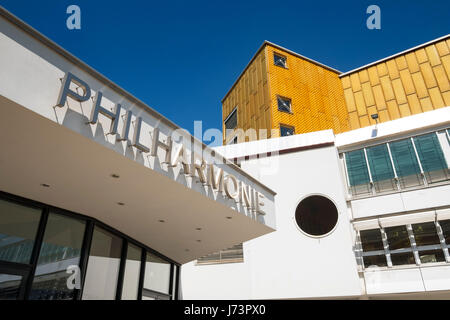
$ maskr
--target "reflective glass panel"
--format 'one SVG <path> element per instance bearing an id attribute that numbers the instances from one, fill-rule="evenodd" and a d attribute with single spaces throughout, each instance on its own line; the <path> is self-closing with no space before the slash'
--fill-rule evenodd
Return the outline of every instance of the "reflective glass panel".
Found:
<path id="1" fill-rule="evenodd" d="M 375 146 L 366 149 L 369 164 L 375 189 L 378 192 L 389 191 L 397 189 L 396 183 L 394 179 L 395 177 L 387 146 L 386 143 L 382 145 Z"/>
<path id="2" fill-rule="evenodd" d="M 370 183 L 370 180 L 367 165 L 364 153 L 364 150 L 360 149 L 362 150 L 357 150 L 346 153 L 345 155 L 347 171 L 350 185 L 350 191 L 353 195 L 366 194 L 371 193 L 369 181 Z"/>
<path id="3" fill-rule="evenodd" d="M 377 255 L 373 256 L 365 256 L 363 257 L 364 267 L 367 268 L 372 267 L 370 266 L 385 267 L 387 266 L 386 256 L 384 255 Z"/>
<path id="4" fill-rule="evenodd" d="M 122 239 L 119 237 L 111 233 L 96 226 L 94 230 L 88 263 L 86 277 L 83 292 L 83 300 L 114 300 L 116 296 L 117 283 L 119 271 L 122 246 Z"/>
<path id="5" fill-rule="evenodd" d="M 30 260 L 41 216 L 41 210 L 24 206 L 11 202 L 3 200 L 0 200 L 0 260 L 19 263 L 30 263 Z"/>
<path id="6" fill-rule="evenodd" d="M 132 244 L 128 244 L 127 255 L 125 266 L 123 287 L 122 288 L 122 300 L 137 300 L 138 296 L 139 276 L 140 276 L 141 262 L 142 249 Z"/>
<path id="7" fill-rule="evenodd" d="M 72 276 L 76 272 L 79 276 L 78 269 L 85 228 L 85 221 L 57 214 L 50 213 L 48 219 L 41 248 L 37 266 L 30 295 L 30 299 L 46 300 L 70 300 L 74 298 L 74 287 L 76 275 Z M 73 278 L 72 284 L 68 284 L 68 277 Z"/>
<path id="8" fill-rule="evenodd" d="M 414 142 L 424 171 L 428 182 L 432 183 L 449 179 L 448 167 L 437 136 L 436 133 L 430 133 L 430 134 L 419 136 L 414 138 Z"/>
<path id="9" fill-rule="evenodd" d="M 0 300 L 18 300 L 19 298 L 22 282 L 22 276 L 9 274 L 0 273 Z"/>
<path id="10" fill-rule="evenodd" d="M 411 244 L 409 238 L 408 232 L 407 231 L 406 226 L 402 225 L 404 226 L 400 226 L 388 227 L 384 228 L 387 238 L 390 250 L 393 250 L 407 248 L 411 248 Z"/>
<path id="11" fill-rule="evenodd" d="M 155 291 L 160 293 L 169 294 L 170 280 L 170 263 L 155 255 L 147 252 L 146 263 L 145 275 L 144 284 L 144 288 Z"/>
<path id="12" fill-rule="evenodd" d="M 373 229 L 371 230 L 361 230 L 360 232 L 360 236 L 361 242 L 363 249 L 364 252 L 384 250 L 384 247 L 382 241 L 381 233 L 380 229 Z"/>
<path id="13" fill-rule="evenodd" d="M 424 183 L 422 178 L 419 164 L 415 153 L 414 148 L 410 139 L 406 139 L 389 143 L 389 144 L 395 167 L 399 179 L 400 187 L 405 188 L 423 185 Z"/>
<path id="14" fill-rule="evenodd" d="M 440 220 L 439 223 L 442 229 L 446 244 L 449 245 L 450 245 L 450 220 Z"/>
<path id="15" fill-rule="evenodd" d="M 391 260 L 393 265 L 405 265 L 416 264 L 413 253 L 411 252 L 406 252 L 402 253 L 391 253 Z"/>
<path id="16" fill-rule="evenodd" d="M 419 251 L 419 255 L 421 263 L 426 263 L 441 262 L 445 262 L 445 257 L 443 251 L 439 249 L 440 250 L 435 250 Z"/>
<path id="17" fill-rule="evenodd" d="M 426 222 L 428 223 L 412 224 L 412 226 L 415 238 L 416 245 L 419 246 L 431 245 L 440 244 L 439 236 L 438 236 L 436 227 L 434 222 Z"/>

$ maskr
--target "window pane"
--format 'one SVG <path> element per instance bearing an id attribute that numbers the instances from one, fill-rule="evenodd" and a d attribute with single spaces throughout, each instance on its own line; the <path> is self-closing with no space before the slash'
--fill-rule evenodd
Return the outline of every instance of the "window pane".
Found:
<path id="1" fill-rule="evenodd" d="M 370 181 L 369 175 L 365 158 L 364 152 L 362 149 L 349 152 L 345 154 L 346 160 L 346 164 L 350 186 L 350 190 L 353 195 L 366 194 L 371 192 L 369 183 Z"/>
<path id="2" fill-rule="evenodd" d="M 147 253 L 145 275 L 144 284 L 144 288 L 147 289 L 162 293 L 169 294 L 170 278 L 170 263 L 150 253 Z"/>
<path id="3" fill-rule="evenodd" d="M 18 300 L 19 298 L 20 292 L 22 285 L 22 276 L 17 275 L 5 274 L 0 273 L 0 300 Z"/>
<path id="4" fill-rule="evenodd" d="M 280 135 L 283 136 L 289 136 L 294 135 L 294 128 L 290 127 L 282 126 L 280 126 Z"/>
<path id="5" fill-rule="evenodd" d="M 365 256 L 363 257 L 364 267 L 367 268 L 373 266 L 383 267 L 387 266 L 386 256 L 384 255 L 378 255 L 374 256 Z"/>
<path id="6" fill-rule="evenodd" d="M 423 184 L 423 180 L 421 176 L 420 169 L 414 149 L 410 139 L 406 139 L 398 141 L 389 143 L 395 167 L 399 180 L 401 188 L 405 188 L 422 185 Z"/>
<path id="7" fill-rule="evenodd" d="M 411 248 L 411 246 L 409 238 L 407 231 L 406 226 L 396 226 L 394 227 L 388 227 L 384 229 L 386 233 L 389 246 L 389 249 L 392 250 L 407 248 Z"/>
<path id="8" fill-rule="evenodd" d="M 122 239 L 98 227 L 95 227 L 93 235 L 91 247 L 83 293 L 83 300 L 115 300 L 117 284 L 122 246 Z"/>
<path id="9" fill-rule="evenodd" d="M 436 134 L 432 133 L 426 135 L 415 137 L 414 140 L 420 160 L 428 182 L 432 182 L 431 183 L 449 179 L 448 167 L 441 148 Z"/>
<path id="10" fill-rule="evenodd" d="M 30 299 L 47 300 L 66 300 L 73 299 L 74 290 L 69 288 L 67 284 L 67 280 L 73 273 L 66 273 L 68 266 L 78 266 L 79 262 L 85 229 L 85 221 L 51 213 L 48 218 L 37 266 L 30 295 Z"/>
<path id="11" fill-rule="evenodd" d="M 122 290 L 122 300 L 137 300 L 138 294 L 139 279 L 141 266 L 141 259 L 142 249 L 129 243 L 127 251 L 127 257 L 125 266 L 124 279 Z"/>
<path id="12" fill-rule="evenodd" d="M 387 147 L 388 146 L 384 144 L 368 148 L 367 149 L 367 155 L 372 177 L 376 191 L 379 192 L 393 190 L 397 189 L 396 184 L 394 178 L 395 177 Z"/>
<path id="13" fill-rule="evenodd" d="M 439 223 L 442 229 L 446 244 L 449 245 L 450 245 L 450 220 L 441 220 L 443 221 L 439 221 Z"/>
<path id="14" fill-rule="evenodd" d="M 283 98 L 278 96 L 277 98 L 278 108 L 279 111 L 288 112 L 290 113 L 291 111 L 291 100 L 287 98 Z"/>
<path id="15" fill-rule="evenodd" d="M 442 250 L 429 250 L 427 251 L 419 251 L 419 254 L 421 263 L 444 262 L 445 262 L 445 258 L 444 254 Z"/>
<path id="16" fill-rule="evenodd" d="M 276 54 L 274 54 L 274 63 L 275 65 L 280 66 L 286 68 L 286 57 L 281 56 Z"/>
<path id="17" fill-rule="evenodd" d="M 384 250 L 384 247 L 382 242 L 381 233 L 380 229 L 374 229 L 372 230 L 364 230 L 360 231 L 360 236 L 361 242 L 363 249 L 364 252 Z"/>
<path id="18" fill-rule="evenodd" d="M 2 200 L 0 200 L 0 260 L 19 263 L 30 263 L 30 260 L 33 249 L 35 239 L 41 216 L 41 210 L 28 207 Z"/>
<path id="19" fill-rule="evenodd" d="M 393 265 L 401 265 L 416 264 L 413 253 L 411 252 L 404 252 L 406 253 L 401 253 L 391 254 L 391 260 Z"/>
<path id="20" fill-rule="evenodd" d="M 234 109 L 225 122 L 225 125 L 226 129 L 231 130 L 236 128 L 237 124 L 237 109 Z"/>
<path id="21" fill-rule="evenodd" d="M 414 224 L 412 226 L 417 247 L 418 246 L 422 246 L 429 245 L 440 244 L 439 236 L 437 234 L 437 230 L 434 222 L 426 222 L 428 223 Z"/>
<path id="22" fill-rule="evenodd" d="M 174 265 L 173 268 L 174 268 L 172 284 L 172 300 L 178 300 L 178 299 L 176 291 L 177 279 L 177 265 Z"/>

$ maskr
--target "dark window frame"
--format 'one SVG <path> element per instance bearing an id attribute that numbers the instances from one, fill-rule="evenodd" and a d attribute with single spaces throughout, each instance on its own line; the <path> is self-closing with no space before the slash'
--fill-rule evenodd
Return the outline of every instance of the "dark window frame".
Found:
<path id="1" fill-rule="evenodd" d="M 177 298 L 180 272 L 180 264 L 114 228 L 100 221 L 95 218 L 64 209 L 25 198 L 2 191 L 0 191 L 0 199 L 28 207 L 41 210 L 41 215 L 37 233 L 34 242 L 32 256 L 29 264 L 21 263 L 15 263 L 4 261 L 0 261 L 0 267 L 9 266 L 28 274 L 24 278 L 24 289 L 23 299 L 28 300 L 31 290 L 39 256 L 47 224 L 49 212 L 86 221 L 86 225 L 80 257 L 79 263 L 81 275 L 81 289 L 75 289 L 73 300 L 81 300 L 83 291 L 94 229 L 97 226 L 121 238 L 123 242 L 122 255 L 120 263 L 118 283 L 116 289 L 116 300 L 120 300 L 121 295 L 119 295 L 123 286 L 125 261 L 123 257 L 126 253 L 125 244 L 130 243 L 142 249 L 142 258 L 145 258 L 147 252 L 155 255 L 171 264 L 171 271 L 173 264 L 177 266 L 176 292 L 172 296 Z M 145 261 L 141 259 L 141 268 L 139 278 L 138 300 L 142 298 L 142 294 L 145 266 Z"/>
<path id="2" fill-rule="evenodd" d="M 224 120 L 224 124 L 226 132 L 227 131 L 231 131 L 236 129 L 238 124 L 238 116 L 237 109 L 238 107 L 236 106 L 229 114 Z M 235 126 L 232 128 L 228 128 L 227 126 L 227 122 L 235 115 L 236 120 L 235 121 Z"/>
<path id="3" fill-rule="evenodd" d="M 284 55 L 277 52 L 273 52 L 273 57 L 274 65 L 285 69 L 288 69 L 287 58 L 288 57 Z M 283 65 L 277 64 L 276 56 L 280 57 L 280 58 L 284 59 L 284 63 Z"/>
<path id="4" fill-rule="evenodd" d="M 285 113 L 293 115 L 292 106 L 292 99 L 284 96 L 278 95 L 276 95 L 277 101 L 277 111 Z M 284 100 L 288 100 L 289 102 L 289 109 L 288 111 L 280 109 L 279 99 Z"/>
<path id="5" fill-rule="evenodd" d="M 291 125 L 287 125 L 282 123 L 280 123 L 280 137 L 291 136 L 295 135 L 295 127 Z M 282 129 L 282 127 L 288 129 L 292 129 L 293 131 L 292 135 L 282 135 L 281 131 Z"/>

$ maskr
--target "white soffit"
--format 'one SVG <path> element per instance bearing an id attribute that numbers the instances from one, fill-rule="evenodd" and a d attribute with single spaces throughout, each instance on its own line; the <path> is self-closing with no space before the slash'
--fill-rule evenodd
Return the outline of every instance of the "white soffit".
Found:
<path id="1" fill-rule="evenodd" d="M 450 219 L 450 208 L 446 208 L 448 209 L 441 209 L 436 211 L 437 215 L 437 220 L 446 220 Z"/>
<path id="2" fill-rule="evenodd" d="M 336 135 L 336 146 L 339 148 L 345 148 L 355 144 L 365 143 L 382 139 L 386 139 L 392 136 L 430 127 L 445 125 L 450 125 L 450 106 L 442 108 L 390 121 L 342 133 Z M 376 134 L 374 137 L 374 130 L 376 130 Z"/>

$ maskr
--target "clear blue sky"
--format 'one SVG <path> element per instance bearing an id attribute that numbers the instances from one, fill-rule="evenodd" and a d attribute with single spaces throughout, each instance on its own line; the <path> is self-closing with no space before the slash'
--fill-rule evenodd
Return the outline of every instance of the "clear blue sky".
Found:
<path id="1" fill-rule="evenodd" d="M 153 1 L 49 0 L 45 1 L 15 0 L 0 0 L 1 5 L 177 124 L 193 133 L 193 121 L 202 119 L 204 128 L 221 128 L 221 100 L 263 41 L 268 40 L 344 72 L 444 35 L 450 33 L 450 0 L 332 1 L 273 1 L 218 0 L 200 1 Z M 66 28 L 66 8 L 72 4 L 80 5 L 82 14 L 82 30 L 71 31 Z M 376 3 L 381 9 L 381 30 L 367 30 L 366 25 L 366 7 Z"/>

